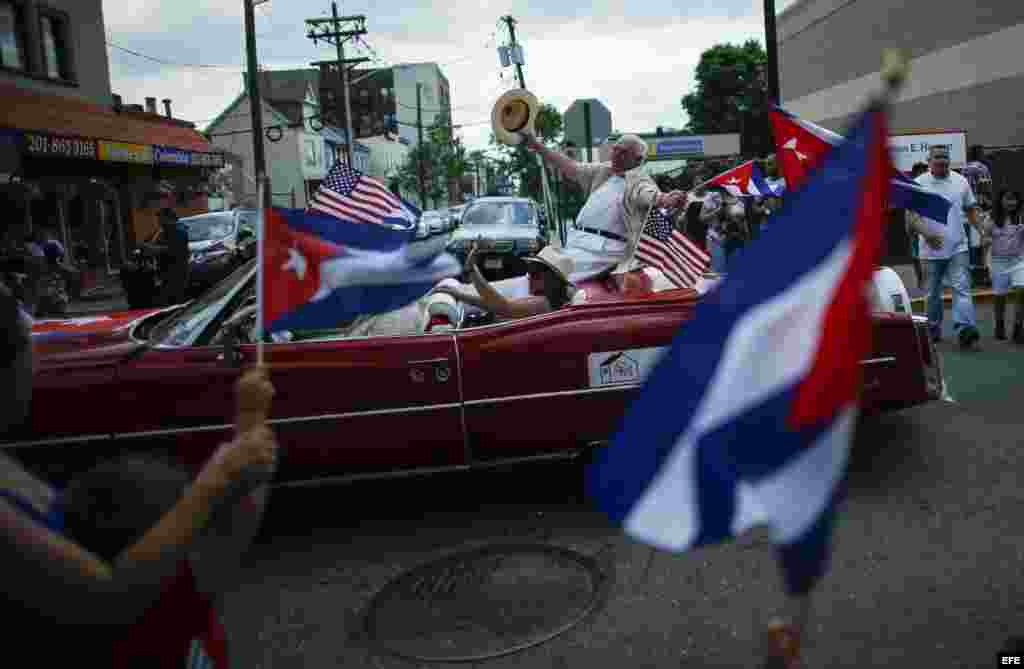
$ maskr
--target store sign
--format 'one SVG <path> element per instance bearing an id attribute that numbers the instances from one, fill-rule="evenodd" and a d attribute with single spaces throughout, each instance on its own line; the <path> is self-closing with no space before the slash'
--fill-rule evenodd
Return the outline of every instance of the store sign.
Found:
<path id="1" fill-rule="evenodd" d="M 224 166 L 224 159 L 222 154 L 218 153 L 213 153 L 193 152 L 191 155 L 191 165 L 194 167 L 210 167 L 219 168 Z"/>
<path id="2" fill-rule="evenodd" d="M 660 159 L 672 157 L 701 156 L 705 154 L 704 137 L 682 137 L 659 140 L 649 143 L 648 158 L 652 159 L 656 158 Z"/>
<path id="3" fill-rule="evenodd" d="M 921 133 L 905 134 L 894 134 L 889 137 L 889 148 L 896 168 L 902 172 L 909 173 L 916 162 L 927 163 L 930 147 L 934 145 L 947 147 L 950 152 L 950 167 L 955 168 L 965 167 L 967 160 L 967 146 L 966 133 L 961 131 L 925 134 Z"/>
<path id="4" fill-rule="evenodd" d="M 43 157 L 75 158 L 96 159 L 97 155 L 97 142 L 93 140 L 67 137 L 35 132 L 25 132 L 25 150 L 30 156 Z"/>
<path id="5" fill-rule="evenodd" d="M 99 157 L 100 161 L 133 163 L 140 164 L 153 164 L 154 154 L 152 146 L 119 142 L 101 141 L 99 143 Z"/>
<path id="6" fill-rule="evenodd" d="M 154 148 L 155 162 L 159 164 L 186 166 L 191 165 L 191 152 L 186 150 L 178 149 L 169 147 L 155 146 Z"/>

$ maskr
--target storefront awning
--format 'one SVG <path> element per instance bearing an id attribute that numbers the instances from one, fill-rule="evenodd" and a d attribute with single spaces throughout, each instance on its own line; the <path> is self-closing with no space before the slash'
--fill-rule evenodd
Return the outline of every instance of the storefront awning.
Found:
<path id="1" fill-rule="evenodd" d="M 187 123 L 153 114 L 130 111 L 115 112 L 112 108 L 59 96 L 30 91 L 7 84 L 0 84 L 0 123 L 7 131 L 19 134 L 23 140 L 23 155 L 30 157 L 88 159 L 112 163 L 161 164 L 188 167 L 223 167 L 223 158 L 203 136 Z"/>

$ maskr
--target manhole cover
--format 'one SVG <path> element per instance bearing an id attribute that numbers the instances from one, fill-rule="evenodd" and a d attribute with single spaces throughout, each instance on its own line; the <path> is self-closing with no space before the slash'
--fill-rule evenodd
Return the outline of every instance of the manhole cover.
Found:
<path id="1" fill-rule="evenodd" d="M 455 554 L 410 570 L 388 583 L 370 602 L 365 615 L 365 630 L 369 641 L 393 655 L 422 662 L 471 662 L 509 654 L 543 643 L 573 627 L 601 604 L 611 581 L 610 566 L 572 550 L 554 546 L 530 545 L 493 545 Z"/>

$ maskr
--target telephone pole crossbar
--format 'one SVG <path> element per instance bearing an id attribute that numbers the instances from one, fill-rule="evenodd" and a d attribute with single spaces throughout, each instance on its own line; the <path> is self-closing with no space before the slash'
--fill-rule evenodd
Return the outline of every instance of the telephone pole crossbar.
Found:
<path id="1" fill-rule="evenodd" d="M 346 64 L 368 62 L 368 58 L 345 59 L 344 44 L 352 38 L 367 34 L 365 15 L 339 16 L 336 2 L 332 2 L 332 16 L 328 18 L 305 19 L 306 24 L 310 27 L 307 37 L 313 40 L 315 45 L 321 39 L 337 48 L 337 58 L 334 62 L 340 76 L 341 91 L 344 107 L 344 116 L 346 128 L 346 159 L 348 166 L 353 167 L 352 153 L 355 137 L 353 130 L 348 75 L 350 68 Z M 327 66 L 333 63 L 329 61 L 319 61 L 314 65 Z M 341 116 L 336 108 L 334 110 L 336 118 Z"/>

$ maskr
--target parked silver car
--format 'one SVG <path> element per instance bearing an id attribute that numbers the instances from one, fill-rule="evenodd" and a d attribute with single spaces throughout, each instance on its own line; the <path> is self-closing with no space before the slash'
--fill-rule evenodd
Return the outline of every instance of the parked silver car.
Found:
<path id="1" fill-rule="evenodd" d="M 528 198 L 510 197 L 481 197 L 466 206 L 462 214 L 460 225 L 453 234 L 448 249 L 463 259 L 474 241 L 481 242 L 482 266 L 486 273 L 501 275 L 516 275 L 526 270 L 521 258 L 536 254 L 545 244 L 538 207 Z"/>

